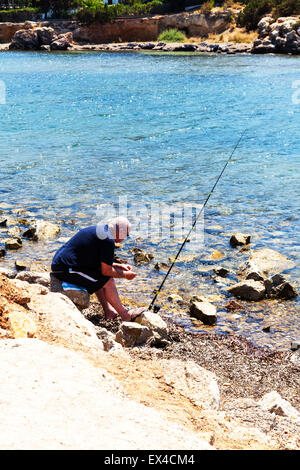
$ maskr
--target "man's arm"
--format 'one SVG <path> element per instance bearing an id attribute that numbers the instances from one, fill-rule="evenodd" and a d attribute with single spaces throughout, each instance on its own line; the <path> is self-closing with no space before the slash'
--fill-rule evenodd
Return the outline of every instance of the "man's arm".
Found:
<path id="1" fill-rule="evenodd" d="M 101 273 L 105 276 L 111 277 L 114 278 L 123 278 L 129 280 L 131 280 L 135 278 L 137 274 L 131 270 L 125 270 L 119 267 L 117 263 L 116 263 L 112 266 L 109 265 L 103 262 L 101 262 Z"/>

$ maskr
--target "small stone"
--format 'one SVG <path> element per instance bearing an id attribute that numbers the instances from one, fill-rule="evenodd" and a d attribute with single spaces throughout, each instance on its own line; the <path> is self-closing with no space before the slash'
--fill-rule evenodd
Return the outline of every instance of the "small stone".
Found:
<path id="1" fill-rule="evenodd" d="M 230 239 L 230 243 L 232 247 L 247 245 L 250 243 L 251 236 L 250 235 L 246 235 L 242 233 L 237 233 L 233 235 L 232 235 Z"/>
<path id="2" fill-rule="evenodd" d="M 266 332 L 270 332 L 271 328 L 271 326 L 269 325 L 264 326 L 262 327 L 262 331 Z"/>
<path id="3" fill-rule="evenodd" d="M 16 260 L 15 262 L 15 266 L 17 271 L 22 271 L 28 269 L 30 269 L 30 263 L 29 263 L 25 261 L 20 260 Z"/>
<path id="4" fill-rule="evenodd" d="M 60 230 L 60 226 L 56 224 L 42 220 L 40 220 L 35 222 L 23 233 L 23 237 L 36 241 L 42 240 L 42 241 L 54 238 L 59 234 Z"/>
<path id="5" fill-rule="evenodd" d="M 294 286 L 289 282 L 284 282 L 274 289 L 272 291 L 272 295 L 276 298 L 280 298 L 288 300 L 291 299 L 298 297 L 298 293 Z"/>
<path id="6" fill-rule="evenodd" d="M 34 272 L 28 271 L 21 271 L 16 275 L 16 279 L 23 281 L 25 281 L 31 284 L 39 284 L 44 286 L 48 288 L 50 287 L 50 277 L 49 273 Z"/>
<path id="7" fill-rule="evenodd" d="M 155 269 L 159 271 L 162 270 L 167 270 L 169 267 L 169 265 L 163 262 L 161 263 L 156 263 L 154 267 Z"/>
<path id="8" fill-rule="evenodd" d="M 299 349 L 300 349 L 300 341 L 293 341 L 291 344 L 291 350 L 295 351 Z"/>
<path id="9" fill-rule="evenodd" d="M 182 297 L 176 294 L 172 294 L 168 296 L 168 301 L 173 302 L 181 302 L 183 301 Z"/>
<path id="10" fill-rule="evenodd" d="M 0 258 L 3 258 L 5 256 L 6 252 L 4 248 L 0 248 Z"/>
<path id="11" fill-rule="evenodd" d="M 0 227 L 6 227 L 7 225 L 7 218 L 4 218 L 0 217 Z"/>
<path id="12" fill-rule="evenodd" d="M 134 322 L 123 322 L 121 326 L 119 331 L 117 332 L 115 337 L 115 341 L 119 343 L 124 347 L 130 347 L 142 344 L 149 340 L 152 336 L 151 330 L 147 327 Z"/>
<path id="13" fill-rule="evenodd" d="M 36 232 L 36 228 L 35 227 L 31 227 L 29 228 L 23 232 L 22 236 L 25 238 L 33 240 L 37 240 Z"/>
<path id="14" fill-rule="evenodd" d="M 221 267 L 216 267 L 218 268 L 214 268 L 213 270 L 217 276 L 225 278 L 229 274 L 229 270 L 225 268 Z"/>
<path id="15" fill-rule="evenodd" d="M 275 287 L 279 286 L 281 284 L 287 281 L 287 279 L 281 274 L 277 274 L 271 277 L 272 286 Z"/>
<path id="16" fill-rule="evenodd" d="M 191 303 L 190 310 L 191 315 L 198 319 L 200 319 L 204 324 L 209 325 L 214 325 L 217 321 L 217 314 L 216 307 L 212 304 L 207 301 L 201 301 L 203 302 L 195 301 Z"/>
<path id="17" fill-rule="evenodd" d="M 22 240 L 19 238 L 13 238 L 5 241 L 5 246 L 7 250 L 17 250 L 21 248 L 22 246 Z"/>

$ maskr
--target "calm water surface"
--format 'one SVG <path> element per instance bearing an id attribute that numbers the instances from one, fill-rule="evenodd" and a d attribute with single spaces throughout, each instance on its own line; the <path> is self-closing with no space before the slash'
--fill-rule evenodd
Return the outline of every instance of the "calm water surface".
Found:
<path id="1" fill-rule="evenodd" d="M 262 345 L 278 348 L 289 347 L 290 340 L 299 338 L 300 301 L 251 303 L 245 304 L 241 312 L 230 314 L 224 309 L 226 285 L 214 283 L 207 266 L 223 265 L 236 272 L 239 265 L 249 255 L 230 248 L 228 241 L 231 233 L 237 230 L 252 233 L 253 248 L 266 247 L 276 249 L 294 261 L 296 266 L 288 274 L 299 288 L 299 264 L 300 140 L 299 136 L 300 104 L 293 104 L 293 82 L 300 79 L 300 58 L 285 56 L 234 56 L 160 55 L 131 53 L 55 54 L 4 52 L 0 56 L 0 79 L 6 84 L 6 105 L 0 105 L 0 119 L 1 211 L 13 214 L 20 207 L 25 208 L 35 217 L 59 222 L 62 226 L 61 239 L 44 245 L 25 242 L 23 250 L 8 255 L 1 265 L 13 265 L 15 258 L 29 258 L 50 262 L 54 249 L 79 228 L 97 222 L 96 209 L 126 196 L 129 205 L 137 202 L 175 204 L 189 203 L 199 207 L 205 198 L 244 129 L 248 129 L 205 212 L 205 244 L 201 247 L 191 240 L 166 286 L 161 302 L 171 290 L 187 297 L 192 293 L 203 293 L 212 297 L 219 309 L 218 326 L 205 330 L 221 332 L 235 331 Z M 123 294 L 146 304 L 163 276 L 152 265 L 140 268 L 139 290 L 129 284 L 120 283 Z M 124 257 L 135 244 L 155 253 L 155 261 L 165 261 L 176 253 L 179 238 L 150 242 L 142 225 L 139 241 L 130 239 L 121 252 Z M 203 326 L 191 320 L 184 312 L 169 306 L 170 314 L 191 331 L 203 331 Z M 211 260 L 210 255 L 216 248 L 224 255 L 218 260 Z M 262 326 L 271 325 L 270 333 L 263 332 Z M 3 228 L 0 234 L 4 239 L 6 232 Z M 139 218 L 137 213 L 133 220 L 136 224 Z"/>

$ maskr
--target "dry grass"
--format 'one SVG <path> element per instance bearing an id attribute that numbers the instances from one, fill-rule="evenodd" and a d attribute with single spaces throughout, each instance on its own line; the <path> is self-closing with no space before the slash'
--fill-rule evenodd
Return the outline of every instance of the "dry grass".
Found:
<path id="1" fill-rule="evenodd" d="M 187 42 L 196 43 L 200 43 L 204 41 L 212 43 L 225 43 L 229 42 L 236 43 L 252 43 L 257 37 L 257 32 L 253 31 L 248 33 L 244 28 L 236 28 L 232 27 L 224 32 L 219 34 L 211 33 L 206 37 L 194 37 L 188 38 Z"/>

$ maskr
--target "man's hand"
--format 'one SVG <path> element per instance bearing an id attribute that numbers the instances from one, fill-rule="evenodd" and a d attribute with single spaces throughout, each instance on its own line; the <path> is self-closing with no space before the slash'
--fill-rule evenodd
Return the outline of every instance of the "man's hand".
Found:
<path id="1" fill-rule="evenodd" d="M 106 276 L 116 278 L 123 278 L 129 280 L 130 280 L 134 279 L 137 275 L 138 274 L 132 271 L 132 267 L 128 265 L 123 265 L 115 263 L 111 266 L 106 264 L 102 262 L 101 265 L 101 271 L 104 276 Z"/>
<path id="2" fill-rule="evenodd" d="M 115 263 L 112 265 L 118 269 L 121 269 L 123 271 L 131 271 L 132 269 L 132 267 L 130 265 L 120 264 Z"/>
<path id="3" fill-rule="evenodd" d="M 137 275 L 138 274 L 132 271 L 133 270 L 129 270 L 127 271 L 123 271 L 123 277 L 128 280 L 133 280 Z"/>

